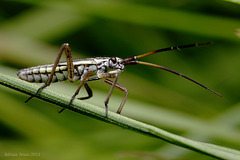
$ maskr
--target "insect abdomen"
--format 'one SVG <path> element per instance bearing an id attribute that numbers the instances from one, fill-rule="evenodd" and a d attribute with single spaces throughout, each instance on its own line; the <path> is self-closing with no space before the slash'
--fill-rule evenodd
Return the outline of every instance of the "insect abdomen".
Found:
<path id="1" fill-rule="evenodd" d="M 53 64 L 50 65 L 42 65 L 34 67 L 23 69 L 17 72 L 18 77 L 23 80 L 30 82 L 38 83 L 42 83 L 46 82 L 49 78 L 52 71 Z M 53 82 L 63 81 L 68 79 L 68 77 L 67 66 L 57 66 L 57 67 L 54 73 L 52 81 Z"/>

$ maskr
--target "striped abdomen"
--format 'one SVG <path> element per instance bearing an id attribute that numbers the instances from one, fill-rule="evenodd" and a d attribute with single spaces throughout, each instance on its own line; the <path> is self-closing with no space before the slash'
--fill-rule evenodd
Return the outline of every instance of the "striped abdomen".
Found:
<path id="1" fill-rule="evenodd" d="M 50 65 L 42 65 L 34 67 L 23 69 L 17 72 L 18 77 L 21 79 L 29 82 L 42 83 L 46 82 L 48 80 L 52 70 L 53 64 L 48 64 Z M 67 66 L 63 65 L 64 66 L 57 66 L 57 67 L 53 76 L 52 82 L 54 82 L 63 81 L 68 79 L 68 75 Z"/>

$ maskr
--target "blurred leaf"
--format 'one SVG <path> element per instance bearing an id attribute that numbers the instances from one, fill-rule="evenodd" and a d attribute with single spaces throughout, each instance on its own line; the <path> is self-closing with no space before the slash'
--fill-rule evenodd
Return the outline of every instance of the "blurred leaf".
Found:
<path id="1" fill-rule="evenodd" d="M 240 0 L 225 0 L 227 1 L 240 4 Z"/>
<path id="2" fill-rule="evenodd" d="M 240 131 L 239 116 L 239 92 L 240 88 L 238 71 L 240 67 L 239 58 L 239 41 L 238 37 L 240 9 L 238 4 L 224 1 L 191 1 L 187 0 L 177 1 L 173 0 L 163 1 L 132 0 L 128 1 L 90 0 L 51 1 L 11 0 L 12 1 L 0 1 L 0 72 L 16 77 L 16 70 L 22 68 L 43 64 L 53 63 L 62 43 L 69 42 L 74 53 L 73 58 L 81 58 L 101 56 L 116 56 L 124 58 L 161 48 L 199 42 L 214 41 L 213 45 L 206 47 L 189 49 L 150 56 L 142 60 L 162 65 L 185 74 L 224 95 L 221 99 L 192 84 L 173 75 L 146 66 L 128 66 L 119 79 L 120 84 L 127 87 L 130 93 L 122 114 L 159 127 L 189 139 L 216 144 L 230 148 L 239 148 Z M 56 106 L 35 99 L 25 106 L 23 102 L 27 97 L 19 92 L 15 92 L 5 87 L 1 87 L 0 95 L 2 112 L 0 120 L 1 134 L 0 159 L 9 159 L 10 157 L 1 157 L 6 152 L 25 152 L 38 151 L 42 153 L 40 159 L 84 159 L 112 159 L 121 150 L 129 152 L 133 151 L 154 154 L 156 159 L 212 159 L 211 157 L 166 143 L 152 138 L 117 128 L 117 127 L 67 111 L 62 114 L 56 114 Z M 103 107 L 109 87 L 101 82 L 90 83 L 95 96 L 86 102 Z M 52 85 L 47 89 L 52 89 L 68 97 L 72 96 L 78 83 L 74 84 L 64 82 Z M 109 105 L 109 109 L 115 111 L 124 96 L 120 91 L 115 90 Z M 131 159 L 131 155 L 125 155 L 124 159 Z M 139 154 L 139 159 L 144 159 L 144 154 Z M 66 60 L 63 54 L 62 60 Z M 86 94 L 84 90 L 80 94 Z"/>
<path id="3" fill-rule="evenodd" d="M 133 130 L 137 132 L 152 136 L 183 147 L 196 151 L 215 157 L 229 159 L 240 159 L 240 153 L 239 151 L 211 144 L 200 142 L 195 141 L 178 136 L 165 131 L 158 128 L 126 117 L 110 112 L 109 111 L 108 117 L 105 117 L 105 110 L 93 105 L 85 103 L 81 101 L 79 102 L 73 101 L 72 105 L 68 107 L 68 103 L 70 99 L 65 97 L 61 95 L 46 89 L 45 89 L 36 96 L 44 100 L 61 106 L 76 112 L 87 115 L 94 118 L 128 129 Z M 30 94 L 35 94 L 33 93 L 37 91 L 37 87 L 33 85 L 18 79 L 16 79 L 6 75 L 0 74 L 0 82 L 1 84 L 22 92 Z"/>

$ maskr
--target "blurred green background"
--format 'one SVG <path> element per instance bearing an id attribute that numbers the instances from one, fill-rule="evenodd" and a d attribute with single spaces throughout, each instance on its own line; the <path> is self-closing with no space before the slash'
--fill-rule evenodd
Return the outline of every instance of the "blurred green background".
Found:
<path id="1" fill-rule="evenodd" d="M 72 50 L 74 58 L 81 58 L 103 56 L 116 56 L 124 58 L 148 52 L 156 49 L 193 43 L 212 41 L 214 45 L 161 53 L 144 58 L 141 60 L 158 64 L 180 72 L 200 82 L 223 95 L 221 98 L 182 78 L 161 70 L 147 66 L 127 66 L 125 72 L 121 74 L 118 82 L 129 89 L 129 97 L 123 109 L 123 115 L 154 125 L 171 132 L 192 139 L 212 143 L 240 150 L 240 93 L 240 70 L 240 40 L 238 36 L 240 27 L 240 5 L 225 1 L 200 1 L 182 0 L 178 1 L 140 0 L 116 1 L 104 0 L 80 0 L 58 1 L 51 0 L 33 1 L 29 0 L 11 1 L 0 0 L 0 72 L 17 78 L 16 73 L 20 69 L 43 64 L 53 63 L 62 44 L 68 42 Z M 146 159 L 166 159 L 170 160 L 189 159 L 214 159 L 170 144 L 163 141 L 142 135 L 66 110 L 62 114 L 58 114 L 59 107 L 34 98 L 27 104 L 23 103 L 29 96 L 13 90 L 0 86 L 0 159 L 36 159 L 40 160 L 65 159 L 121 159 L 125 160 Z M 93 98 L 86 101 L 102 107 L 110 87 L 100 81 L 89 83 L 93 90 Z M 70 96 L 74 93 L 78 83 L 63 82 L 52 84 L 49 88 Z M 115 112 L 125 94 L 115 89 L 109 104 L 110 110 Z M 87 94 L 83 89 L 79 96 Z"/>

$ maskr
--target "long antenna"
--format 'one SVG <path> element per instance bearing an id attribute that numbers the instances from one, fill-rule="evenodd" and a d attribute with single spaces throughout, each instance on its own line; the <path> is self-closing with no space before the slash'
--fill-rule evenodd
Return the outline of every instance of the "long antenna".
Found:
<path id="1" fill-rule="evenodd" d="M 150 66 L 161 69 L 165 70 L 172 73 L 180 76 L 186 79 L 191 81 L 196 84 L 204 88 L 217 95 L 218 96 L 222 97 L 223 96 L 218 93 L 205 86 L 198 82 L 180 73 L 175 71 L 159 65 L 151 63 L 141 61 L 137 61 L 136 59 L 144 57 L 150 55 L 160 52 L 174 50 L 179 50 L 185 48 L 196 47 L 200 46 L 209 45 L 213 43 L 211 42 L 207 42 L 205 43 L 197 43 L 193 44 L 185 45 L 174 47 L 170 47 L 156 50 L 146 53 L 140 55 L 127 58 L 122 61 L 123 64 L 126 65 L 132 65 L 141 64 Z"/>
<path id="2" fill-rule="evenodd" d="M 178 50 L 186 48 L 195 47 L 206 45 L 209 45 L 213 43 L 211 42 L 207 42 L 205 43 L 198 43 L 186 45 L 178 46 L 174 47 L 170 47 L 156 50 L 146 53 L 136 56 L 134 56 L 134 59 L 142 58 L 143 57 L 154 54 L 160 52 L 175 50 Z"/>
<path id="3" fill-rule="evenodd" d="M 198 82 L 180 73 L 167 68 L 162 66 L 146 62 L 140 61 L 136 61 L 136 64 L 141 64 L 150 66 L 165 70 L 172 73 L 180 76 L 191 81 L 196 84 L 204 88 L 217 95 L 218 96 L 222 97 L 223 96 L 218 93 L 205 86 Z"/>

